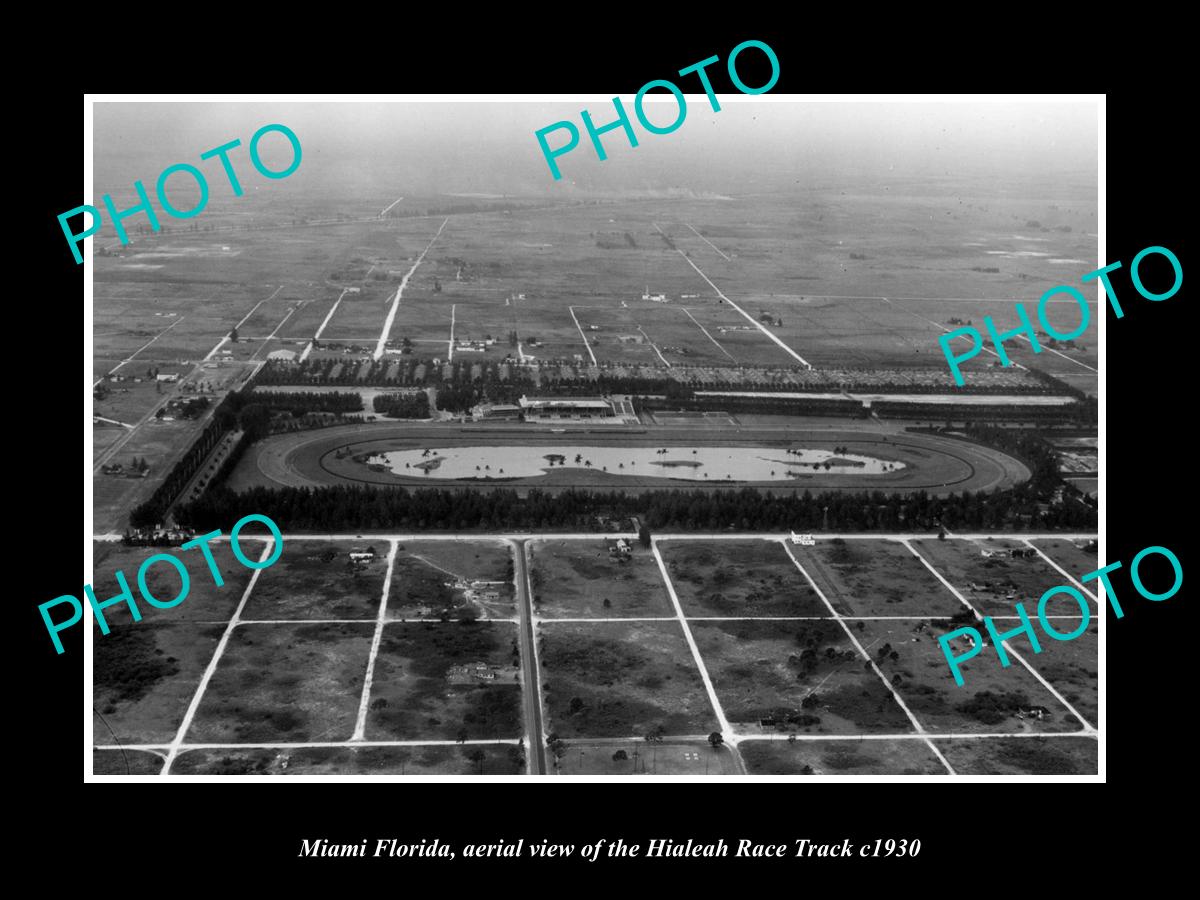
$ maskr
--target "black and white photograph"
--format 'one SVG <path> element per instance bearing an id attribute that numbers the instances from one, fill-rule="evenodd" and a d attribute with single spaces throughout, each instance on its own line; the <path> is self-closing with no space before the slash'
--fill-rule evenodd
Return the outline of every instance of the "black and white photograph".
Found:
<path id="1" fill-rule="evenodd" d="M 232 99 L 100 98 L 90 106 L 90 201 L 59 223 L 86 276 L 90 316 L 91 592 L 43 611 L 50 638 L 87 629 L 91 778 L 586 780 L 820 779 L 895 781 L 1100 775 L 1101 565 L 1101 323 L 1109 306 L 1102 287 L 1102 97 L 793 96 L 724 86 L 712 97 L 691 77 L 640 96 Z M 1171 261 L 1158 253 L 1140 267 L 1149 290 L 1170 288 Z"/>

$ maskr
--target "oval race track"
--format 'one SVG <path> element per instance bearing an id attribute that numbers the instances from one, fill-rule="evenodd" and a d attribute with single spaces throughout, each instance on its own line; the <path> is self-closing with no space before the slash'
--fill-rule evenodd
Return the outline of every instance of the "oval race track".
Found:
<path id="1" fill-rule="evenodd" d="M 238 491 L 251 486 L 316 486 L 359 483 L 416 487 L 535 487 L 552 491 L 583 487 L 602 490 L 643 490 L 667 488 L 722 490 L 756 487 L 776 493 L 809 490 L 872 490 L 945 494 L 1014 486 L 1032 475 L 1023 463 L 1001 452 L 966 441 L 926 434 L 888 433 L 867 429 L 789 430 L 785 439 L 778 430 L 756 429 L 718 432 L 710 440 L 698 439 L 696 429 L 679 428 L 631 429 L 570 429 L 560 435 L 536 428 L 418 424 L 358 424 L 276 435 L 257 443 L 246 452 L 229 481 L 230 487 Z M 840 474 L 822 471 L 799 475 L 794 482 L 705 482 L 659 477 L 629 476 L 584 469 L 558 469 L 545 476 L 515 479 L 437 479 L 375 471 L 349 457 L 337 458 L 337 450 L 351 446 L 353 455 L 397 449 L 526 444 L 532 453 L 552 452 L 557 445 L 676 446 L 729 446 L 828 449 L 841 445 L 853 452 L 904 462 L 905 469 L 882 474 Z"/>

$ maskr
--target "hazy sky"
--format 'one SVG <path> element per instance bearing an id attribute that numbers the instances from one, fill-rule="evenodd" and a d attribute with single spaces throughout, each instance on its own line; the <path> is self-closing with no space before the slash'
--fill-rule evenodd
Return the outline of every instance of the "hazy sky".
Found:
<path id="1" fill-rule="evenodd" d="M 766 103 L 724 94 L 717 113 L 703 94 L 688 97 L 687 118 L 673 134 L 646 133 L 633 114 L 633 97 L 621 96 L 640 142 L 633 150 L 619 128 L 602 136 L 609 160 L 597 160 L 578 113 L 587 108 L 598 126 L 615 120 L 611 98 L 589 97 L 576 102 L 298 103 L 99 103 L 94 114 L 96 190 L 104 193 L 109 179 L 152 183 L 161 169 L 175 162 L 189 162 L 217 176 L 218 161 L 199 162 L 199 153 L 239 137 L 245 146 L 258 126 L 279 122 L 295 130 L 303 147 L 305 176 L 323 184 L 378 185 L 380 189 L 412 194 L 462 191 L 564 195 L 582 191 L 677 189 L 731 193 L 951 175 L 1008 181 L 1062 177 L 1094 184 L 1097 168 L 1097 115 L 1094 103 L 932 102 L 903 103 L 789 102 L 765 94 Z M 559 120 L 571 120 L 581 132 L 579 147 L 558 159 L 564 179 L 554 182 L 533 133 Z M 651 121 L 666 125 L 677 115 L 674 99 L 646 105 Z M 568 139 L 565 130 L 549 136 L 554 148 Z"/>

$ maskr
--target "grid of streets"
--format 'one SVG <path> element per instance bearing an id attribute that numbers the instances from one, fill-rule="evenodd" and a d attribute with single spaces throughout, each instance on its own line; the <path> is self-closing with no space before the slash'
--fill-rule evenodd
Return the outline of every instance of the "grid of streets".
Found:
<path id="1" fill-rule="evenodd" d="M 124 740 L 99 711 L 93 721 L 96 773 L 204 774 L 249 758 L 245 774 L 324 772 L 320 765 L 364 757 L 357 774 L 808 774 L 992 774 L 1038 767 L 1021 754 L 1037 746 L 1033 759 L 1072 760 L 1077 772 L 1095 772 L 1098 732 L 1097 625 L 1103 613 L 1096 593 L 1077 581 L 1086 559 L 1070 558 L 1074 542 L 1094 539 L 1083 534 L 956 535 L 941 541 L 924 534 L 820 535 L 814 547 L 796 545 L 784 534 L 659 534 L 647 549 L 631 538 L 630 559 L 611 560 L 613 535 L 551 534 L 476 535 L 284 535 L 285 559 L 323 548 L 328 559 L 367 544 L 382 546 L 373 575 L 355 568 L 345 578 L 380 590 L 356 605 L 288 607 L 288 591 L 305 589 L 301 581 L 272 594 L 270 569 L 252 572 L 228 617 L 197 608 L 184 628 L 207 630 L 196 665 L 167 682 L 167 699 L 150 697 L 171 739 Z M 1094 623 L 1085 638 L 1069 644 L 1043 640 L 1043 654 L 1033 655 L 1024 636 L 1005 643 L 1014 664 L 1002 669 L 991 648 L 966 666 L 967 687 L 956 689 L 934 635 L 935 623 L 973 622 L 984 614 L 1015 628 L 1014 604 L 1058 583 L 1072 583 L 1093 602 Z M 419 550 L 440 545 L 455 559 L 485 546 L 508 555 L 512 604 L 495 590 L 472 628 L 452 615 L 405 608 L 404 587 L 417 562 L 463 585 L 470 579 Z M 449 702 L 410 710 L 417 645 L 471 634 L 467 645 L 448 648 L 450 695 L 500 697 L 508 686 L 512 703 L 497 712 L 471 706 L 466 721 L 486 720 L 482 738 L 441 719 L 463 711 Z M 286 708 L 269 712 L 236 698 L 274 680 L 290 690 L 320 697 L 306 712 L 326 728 L 301 740 L 243 738 L 295 729 Z M 292 653 L 307 640 L 317 646 L 317 663 L 300 667 Z M 978 584 L 979 565 L 1004 569 L 1001 586 Z M 1030 548 L 1020 561 L 992 563 L 993 549 Z M 168 611 L 154 613 L 136 628 L 175 622 Z M 1078 621 L 1078 609 L 1050 617 Z"/>

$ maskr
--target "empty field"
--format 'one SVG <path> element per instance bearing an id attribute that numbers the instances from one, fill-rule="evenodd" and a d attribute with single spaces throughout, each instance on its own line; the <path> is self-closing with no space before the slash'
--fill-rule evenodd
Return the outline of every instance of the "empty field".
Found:
<path id="1" fill-rule="evenodd" d="M 628 737 L 648 733 L 660 727 L 666 735 L 707 734 L 716 728 L 716 720 L 678 622 L 555 623 L 543 621 L 538 632 L 540 662 L 549 731 L 566 738 Z"/>
<path id="2" fill-rule="evenodd" d="M 377 657 L 365 733 L 368 740 L 457 740 L 516 739 L 522 732 L 520 713 L 521 690 L 517 681 L 518 655 L 516 626 L 501 622 L 456 623 L 390 623 L 385 626 Z M 484 668 L 488 675 L 474 675 L 476 665 Z M 467 667 L 471 670 L 458 674 L 458 667 Z"/>
<path id="3" fill-rule="evenodd" d="M 779 541 L 766 539 L 762 541 L 741 541 L 725 545 L 711 541 L 698 542 L 672 541 L 660 542 L 659 547 L 685 614 L 690 617 L 703 616 L 731 617 L 744 616 L 829 616 L 829 611 L 796 568 Z"/>
<path id="4" fill-rule="evenodd" d="M 534 542 L 531 553 L 533 568 L 531 574 L 537 615 L 545 618 L 674 617 L 674 611 L 655 560 L 648 550 L 637 546 L 629 557 L 621 558 L 610 553 L 606 542 L 599 540 Z"/>
<path id="5" fill-rule="evenodd" d="M 512 556 L 510 546 L 500 541 L 463 541 L 459 542 L 404 542 L 397 550 L 388 605 L 388 619 L 419 619 L 461 616 L 467 610 L 481 618 L 510 618 L 515 615 Z"/>
<path id="6" fill-rule="evenodd" d="M 320 747 L 276 749 L 232 748 L 193 750 L 181 752 L 172 766 L 171 774 L 188 775 L 262 775 L 266 776 L 307 775 L 516 775 L 524 772 L 524 754 L 516 744 L 479 744 L 459 746 L 430 745 L 407 747 L 375 746 L 353 747 Z"/>
<path id="7" fill-rule="evenodd" d="M 370 623 L 356 624 L 281 624 L 241 625 L 234 630 L 186 736 L 190 743 L 224 743 L 344 741 L 352 736 L 374 626 Z"/>
<path id="8" fill-rule="evenodd" d="M 923 727 L 932 732 L 966 733 L 975 732 L 1066 732 L 1082 730 L 1083 726 L 1011 653 L 1013 648 L 1040 672 L 1039 659 L 1020 637 L 1009 644 L 1011 664 L 1005 669 L 990 646 L 973 659 L 961 664 L 964 685 L 957 686 L 936 637 L 950 629 L 921 622 L 863 622 L 860 639 Z M 964 653 L 967 645 L 960 639 L 950 646 L 955 655 Z M 1036 708 L 1044 711 L 1040 718 L 1029 713 Z"/>
<path id="9" fill-rule="evenodd" d="M 1042 539 L 1031 542 L 1040 550 L 1078 581 L 1082 581 L 1083 576 L 1095 571 L 1099 568 L 1098 551 L 1094 545 L 1091 549 L 1081 549 L 1075 542 L 1063 539 Z M 1095 580 L 1083 584 L 1093 594 L 1102 589 L 1099 581 Z M 1060 583 L 1069 583 L 1060 576 Z"/>
<path id="10" fill-rule="evenodd" d="M 788 548 L 821 589 L 839 614 L 845 616 L 919 616 L 952 615 L 964 609 L 961 603 L 902 543 L 884 540 L 863 541 L 835 539 L 828 541 L 820 541 L 813 547 L 792 546 Z"/>
<path id="11" fill-rule="evenodd" d="M 95 775 L 159 775 L 165 762 L 163 757 L 147 751 L 127 750 L 93 750 L 93 770 Z"/>
<path id="12" fill-rule="evenodd" d="M 590 742 L 586 740 L 571 740 L 558 763 L 557 770 L 561 775 L 588 775 L 621 776 L 655 775 L 714 776 L 738 774 L 731 752 L 725 747 L 714 748 L 705 741 L 616 741 Z"/>
<path id="13" fill-rule="evenodd" d="M 360 563 L 351 561 L 348 554 L 355 545 L 312 540 L 286 542 L 279 559 L 261 572 L 241 617 L 245 620 L 308 619 L 374 619 L 377 614 L 386 570 L 387 542 L 378 542 L 374 548 L 378 553 L 372 561 Z"/>
<path id="14" fill-rule="evenodd" d="M 102 602 L 118 594 L 120 589 L 115 576 L 116 570 L 123 573 L 142 617 L 142 623 L 176 624 L 182 622 L 227 622 L 240 602 L 253 571 L 236 560 L 228 541 L 209 541 L 208 546 L 223 583 L 218 587 L 199 548 L 185 550 L 175 547 L 126 546 L 114 541 L 94 541 L 94 592 L 98 601 Z M 137 570 L 150 557 L 159 554 L 173 556 L 187 568 L 189 579 L 189 591 L 185 599 L 175 606 L 165 609 L 156 608 L 142 599 L 137 582 Z M 146 581 L 152 595 L 164 603 L 178 596 L 181 584 L 177 570 L 169 563 L 157 562 L 147 570 Z M 127 604 L 118 604 L 104 610 L 103 615 L 110 626 L 132 622 Z M 255 560 L 262 545 L 246 540 L 242 551 L 250 558 Z"/>
<path id="15" fill-rule="evenodd" d="M 1036 737 L 1038 738 L 966 740 L 935 739 L 934 742 L 957 772 L 963 775 L 1095 775 L 1098 771 L 1098 743 L 1095 739 L 1075 737 Z"/>
<path id="16" fill-rule="evenodd" d="M 900 740 L 780 741 L 750 740 L 740 742 L 738 748 L 749 775 L 805 775 L 844 776 L 867 775 L 947 775 L 946 769 L 923 740 Z"/>
<path id="17" fill-rule="evenodd" d="M 101 635 L 98 626 L 93 631 L 93 720 L 94 738 L 97 743 L 168 743 L 173 740 L 223 631 L 222 625 L 154 623 L 145 622 L 115 625 L 108 635 Z"/>
<path id="18" fill-rule="evenodd" d="M 1009 539 L 991 539 L 975 541 L 941 541 L 921 539 L 912 541 L 912 545 L 983 615 L 1015 615 L 1015 603 L 1021 602 L 1029 615 L 1035 616 L 1038 600 L 1048 590 L 1064 583 L 1064 576 L 1039 556 L 1009 558 L 1002 555 L 1009 549 L 1028 550 L 1022 542 Z M 983 556 L 984 551 L 999 554 L 991 557 Z"/>
<path id="19" fill-rule="evenodd" d="M 693 621 L 690 626 L 726 717 L 747 731 L 799 730 L 806 733 L 892 733 L 912 731 L 912 726 L 890 692 L 865 662 L 835 621 Z"/>

